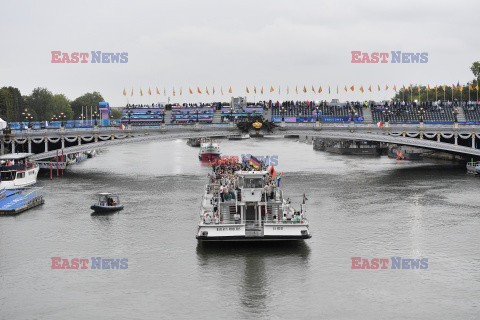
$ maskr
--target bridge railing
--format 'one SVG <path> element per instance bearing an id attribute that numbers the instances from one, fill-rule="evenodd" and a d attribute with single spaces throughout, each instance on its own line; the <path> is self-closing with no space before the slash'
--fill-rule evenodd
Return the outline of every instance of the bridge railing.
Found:
<path id="1" fill-rule="evenodd" d="M 32 188 L 26 189 L 26 190 L 22 192 L 22 198 L 19 200 L 15 202 L 14 206 L 15 210 L 16 210 L 23 207 L 29 203 L 31 201 L 41 196 L 43 196 L 44 192 L 42 187 L 34 187 Z"/>

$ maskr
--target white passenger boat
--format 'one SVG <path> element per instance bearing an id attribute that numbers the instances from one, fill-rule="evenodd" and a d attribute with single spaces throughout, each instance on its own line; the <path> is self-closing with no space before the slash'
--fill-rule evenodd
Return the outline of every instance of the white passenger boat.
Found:
<path id="1" fill-rule="evenodd" d="M 295 210 L 288 199 L 284 199 L 282 191 L 277 187 L 276 179 L 270 177 L 270 172 L 263 171 L 236 171 L 234 175 L 235 181 L 229 180 L 230 185 L 235 187 L 226 189 L 221 184 L 222 177 L 214 174 L 206 186 L 202 200 L 199 223 L 196 238 L 200 241 L 236 241 L 299 240 L 311 238 L 308 221 L 305 216 L 305 204 L 301 205 L 300 211 Z"/>
<path id="2" fill-rule="evenodd" d="M 29 157 L 33 155 L 32 153 L 13 153 L 11 154 L 7 154 L 0 156 L 0 189 L 21 189 L 36 184 L 39 170 L 39 166 L 35 163 L 29 161 Z"/>
<path id="3" fill-rule="evenodd" d="M 221 152 L 220 153 L 220 148 L 218 143 L 210 139 L 203 139 L 200 144 L 199 159 L 203 161 L 207 161 L 216 159 L 220 158 Z"/>

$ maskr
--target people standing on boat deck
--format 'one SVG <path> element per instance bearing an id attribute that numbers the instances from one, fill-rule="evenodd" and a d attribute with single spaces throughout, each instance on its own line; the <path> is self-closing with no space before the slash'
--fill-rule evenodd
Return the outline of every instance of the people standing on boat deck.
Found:
<path id="1" fill-rule="evenodd" d="M 220 195 L 221 199 L 221 202 L 224 202 L 224 188 L 223 184 L 221 184 L 219 190 Z"/>

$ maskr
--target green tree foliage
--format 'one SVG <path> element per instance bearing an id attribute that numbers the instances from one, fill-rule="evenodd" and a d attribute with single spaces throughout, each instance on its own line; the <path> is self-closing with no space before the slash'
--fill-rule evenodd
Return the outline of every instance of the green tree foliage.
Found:
<path id="1" fill-rule="evenodd" d="M 7 89 L 3 88 L 1 89 L 0 90 L 0 118 L 1 118 L 7 121 L 11 121 L 9 118 L 9 114 L 13 108 L 13 99 L 11 94 Z"/>
<path id="2" fill-rule="evenodd" d="M 104 102 L 104 100 L 102 96 L 99 92 L 93 92 L 91 93 L 87 93 L 77 98 L 71 103 L 71 107 L 73 111 L 75 120 L 76 119 L 78 119 L 82 112 L 82 107 L 87 107 L 85 106 L 92 107 L 98 107 L 99 103 L 100 102 Z"/>
<path id="3" fill-rule="evenodd" d="M 51 120 L 48 116 L 53 104 L 53 95 L 50 91 L 45 88 L 39 88 L 34 89 L 31 95 L 27 96 L 26 101 L 26 108 L 33 117 L 33 121 L 40 121 Z"/>
<path id="4" fill-rule="evenodd" d="M 70 101 L 62 94 L 57 94 L 52 97 L 52 107 L 47 111 L 46 120 L 51 119 L 53 115 L 59 116 L 62 112 L 66 117 L 65 120 L 69 120 L 73 119 L 73 111 L 70 105 Z"/>
<path id="5" fill-rule="evenodd" d="M 0 90 L 2 90 L 0 105 L 0 111 L 1 117 L 5 120 L 10 122 L 12 121 L 16 121 L 20 120 L 21 114 L 23 110 L 24 106 L 24 100 L 18 88 L 10 87 L 4 87 Z"/>
<path id="6" fill-rule="evenodd" d="M 111 112 L 110 117 L 112 119 L 120 119 L 122 116 L 122 110 L 116 109 L 111 108 Z"/>
<path id="7" fill-rule="evenodd" d="M 470 69 L 474 75 L 477 80 L 477 82 L 479 78 L 480 80 L 480 61 L 475 61 L 477 62 L 473 62 L 471 67 Z"/>

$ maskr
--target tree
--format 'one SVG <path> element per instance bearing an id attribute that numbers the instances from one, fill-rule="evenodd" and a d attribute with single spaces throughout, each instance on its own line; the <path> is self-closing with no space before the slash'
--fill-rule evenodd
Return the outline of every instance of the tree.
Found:
<path id="1" fill-rule="evenodd" d="M 53 105 L 53 95 L 50 91 L 45 88 L 35 88 L 30 96 L 27 97 L 25 102 L 26 108 L 30 114 L 34 117 L 34 121 L 41 121 L 50 120 L 50 117 L 48 117 L 49 111 Z"/>
<path id="2" fill-rule="evenodd" d="M 111 108 L 110 118 L 113 119 L 121 119 L 122 115 L 122 111 L 120 110 Z"/>
<path id="3" fill-rule="evenodd" d="M 13 109 L 13 99 L 11 94 L 10 91 L 5 88 L 1 88 L 3 89 L 0 89 L 0 118 L 1 118 L 8 122 L 11 122 L 12 120 L 10 117 L 11 114 Z"/>
<path id="4" fill-rule="evenodd" d="M 82 112 L 82 107 L 92 107 L 97 108 L 99 104 L 99 102 L 104 102 L 104 100 L 102 96 L 99 92 L 95 92 L 91 93 L 87 93 L 77 98 L 71 103 L 71 107 L 73 111 L 75 119 L 79 118 Z"/>
<path id="5" fill-rule="evenodd" d="M 53 107 L 48 110 L 46 115 L 47 119 L 51 119 L 53 115 L 59 115 L 62 113 L 66 116 L 65 120 L 69 120 L 73 119 L 73 111 L 70 105 L 70 101 L 62 94 L 57 94 L 52 97 L 52 106 Z"/>
<path id="6" fill-rule="evenodd" d="M 6 121 L 17 121 L 21 120 L 21 113 L 23 112 L 24 106 L 24 99 L 21 94 L 19 89 L 14 87 L 3 87 L 2 89 L 8 90 L 11 96 L 12 100 L 12 104 L 11 108 L 7 114 L 6 118 L 9 119 Z"/>
<path id="7" fill-rule="evenodd" d="M 480 61 L 475 61 L 477 62 L 473 62 L 471 67 L 470 69 L 474 75 L 477 80 L 480 79 Z"/>

